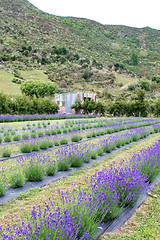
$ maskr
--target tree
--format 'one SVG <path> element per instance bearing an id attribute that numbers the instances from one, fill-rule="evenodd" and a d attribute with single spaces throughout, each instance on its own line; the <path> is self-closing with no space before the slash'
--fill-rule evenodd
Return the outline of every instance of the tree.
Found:
<path id="1" fill-rule="evenodd" d="M 158 117 L 160 116 L 160 98 L 158 98 L 155 103 L 155 109 L 154 114 L 157 118 Z"/>
<path id="2" fill-rule="evenodd" d="M 110 102 L 108 106 L 108 109 L 109 113 L 114 115 L 115 116 L 121 116 L 125 114 L 126 112 L 126 101 L 121 99 L 117 99 L 113 102 Z"/>
<path id="3" fill-rule="evenodd" d="M 0 114 L 5 114 L 9 112 L 8 96 L 2 91 L 0 93 Z"/>
<path id="4" fill-rule="evenodd" d="M 135 90 L 135 85 L 136 84 L 132 83 L 128 85 L 128 90 L 132 91 Z"/>
<path id="5" fill-rule="evenodd" d="M 46 96 L 53 96 L 55 94 L 56 88 L 57 87 L 56 84 L 48 81 L 29 80 L 27 81 L 26 81 L 22 84 L 21 85 L 21 89 L 22 93 L 23 93 L 27 96 L 32 96 L 30 97 L 36 96 L 37 98 L 42 97 L 42 98 Z"/>
<path id="6" fill-rule="evenodd" d="M 136 94 L 135 105 L 135 115 L 137 116 L 141 116 L 146 117 L 148 113 L 148 108 L 149 104 L 148 103 L 145 99 L 145 90 L 143 89 L 139 89 Z"/>
<path id="7" fill-rule="evenodd" d="M 82 108 L 85 114 L 87 114 L 92 113 L 95 109 L 95 102 L 92 98 L 91 100 L 87 99 L 83 102 L 82 107 Z"/>
<path id="8" fill-rule="evenodd" d="M 86 80 L 90 78 L 93 74 L 93 72 L 88 70 L 85 70 L 83 74 L 83 78 Z"/>
<path id="9" fill-rule="evenodd" d="M 16 96 L 14 100 L 16 108 L 15 107 L 15 112 L 18 114 L 27 114 L 33 112 L 31 111 L 33 107 L 33 102 L 30 98 L 25 95 L 21 95 L 23 96 Z"/>
<path id="10" fill-rule="evenodd" d="M 138 55 L 136 53 L 132 53 L 131 60 L 132 65 L 138 65 Z"/>
<path id="11" fill-rule="evenodd" d="M 101 102 L 97 102 L 95 105 L 95 113 L 98 114 L 99 112 L 100 115 L 104 115 L 106 109 L 104 104 Z"/>
<path id="12" fill-rule="evenodd" d="M 157 81 L 155 82 L 160 83 L 160 75 L 155 75 L 157 76 L 153 76 L 152 81 Z"/>
<path id="13" fill-rule="evenodd" d="M 140 79 L 139 81 L 139 85 L 141 88 L 146 90 L 147 91 L 151 90 L 150 89 L 150 81 L 146 79 Z"/>
<path id="14" fill-rule="evenodd" d="M 76 113 L 80 113 L 81 108 L 82 110 L 82 105 L 81 100 L 77 98 L 75 101 L 75 102 L 71 107 L 71 109 L 75 109 Z"/>
<path id="15" fill-rule="evenodd" d="M 39 104 L 39 110 L 40 114 L 51 114 L 58 113 L 59 107 L 52 98 L 48 97 L 46 98 L 41 98 L 41 100 Z"/>
<path id="16" fill-rule="evenodd" d="M 136 93 L 136 97 L 139 103 L 143 103 L 145 98 L 145 90 L 143 89 L 139 89 Z"/>

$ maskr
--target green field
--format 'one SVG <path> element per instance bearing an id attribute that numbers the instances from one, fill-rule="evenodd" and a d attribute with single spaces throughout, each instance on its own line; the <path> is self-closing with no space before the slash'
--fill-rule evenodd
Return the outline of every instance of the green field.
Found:
<path id="1" fill-rule="evenodd" d="M 45 72 L 42 70 L 38 70 L 34 69 L 36 70 L 26 70 L 24 71 L 20 70 L 18 71 L 25 81 L 26 80 L 41 80 L 45 81 L 49 80 L 47 75 L 43 73 Z"/>
<path id="2" fill-rule="evenodd" d="M 21 93 L 20 89 L 20 85 L 18 84 L 12 83 L 13 78 L 14 80 L 14 75 L 4 70 L 0 70 L 0 91 L 4 91 L 3 92 L 8 94 L 11 95 L 20 95 Z"/>

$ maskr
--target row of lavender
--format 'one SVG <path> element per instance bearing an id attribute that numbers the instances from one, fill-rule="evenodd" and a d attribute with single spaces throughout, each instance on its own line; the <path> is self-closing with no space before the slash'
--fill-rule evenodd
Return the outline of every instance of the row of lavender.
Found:
<path id="1" fill-rule="evenodd" d="M 43 179 L 45 175 L 52 176 L 58 171 L 66 171 L 70 169 L 70 167 L 81 167 L 85 163 L 89 162 L 91 158 L 92 159 L 96 159 L 97 157 L 102 155 L 106 152 L 110 152 L 117 148 L 129 143 L 146 137 L 150 134 L 154 133 L 156 128 L 156 132 L 160 131 L 160 124 L 156 124 L 148 127 L 142 127 L 130 130 L 127 130 L 123 132 L 114 134 L 112 136 L 101 138 L 95 143 L 84 143 L 72 145 L 67 146 L 59 148 L 56 152 L 52 152 L 44 154 L 33 153 L 17 158 L 14 165 L 6 167 L 1 167 L 0 188 L 0 193 L 2 197 L 5 193 L 6 189 L 6 185 L 10 184 L 14 188 L 20 187 L 25 184 L 25 180 L 32 181 L 39 181 Z"/>
<path id="2" fill-rule="evenodd" d="M 22 225 L 17 226 L 16 220 L 12 219 L 12 224 L 8 226 L 6 230 L 1 229 L 2 240 L 9 239 L 9 240 L 36 239 L 43 239 L 54 240 L 59 239 L 64 240 L 93 239 L 97 230 L 97 228 L 100 222 L 106 222 L 107 220 L 115 218 L 126 206 L 134 204 L 142 193 L 149 187 L 149 183 L 152 182 L 160 171 L 160 139 L 154 145 L 143 150 L 139 154 L 134 154 L 132 158 L 127 161 L 122 162 L 118 168 L 111 164 L 110 170 L 105 169 L 96 173 L 85 180 L 86 184 L 85 188 L 74 189 L 70 194 L 68 190 L 64 193 L 59 191 L 60 200 L 58 204 L 52 199 L 50 199 L 37 209 L 33 205 L 33 209 L 30 213 L 29 217 L 22 219 Z"/>
<path id="3" fill-rule="evenodd" d="M 0 122 L 10 122 L 27 121 L 44 120 L 52 120 L 65 119 L 82 118 L 94 118 L 97 116 L 95 115 L 90 115 L 74 114 L 53 114 L 45 115 L 47 114 L 40 115 L 36 114 L 38 115 L 0 115 Z"/>
<path id="4" fill-rule="evenodd" d="M 34 123 L 31 127 L 30 124 L 27 124 L 28 128 L 26 129 L 24 126 L 22 129 L 18 130 L 12 126 L 12 128 L 8 128 L 7 131 L 3 128 L 0 129 L 0 143 L 7 142 L 11 143 L 13 141 L 18 141 L 28 139 L 26 140 L 38 137 L 48 136 L 57 134 L 70 132 L 73 130 L 83 130 L 87 129 L 96 128 L 104 126 L 106 126 L 119 122 L 115 120 L 105 120 L 103 121 L 93 121 L 91 122 L 89 121 L 88 120 L 86 124 L 84 124 L 84 120 L 77 124 L 71 123 L 69 125 L 65 123 L 64 125 L 50 125 L 50 123 L 49 121 L 46 125 L 43 121 L 41 126 L 40 123 L 37 124 L 38 128 L 37 128 Z M 127 121 L 130 119 L 126 120 Z"/>
<path id="5" fill-rule="evenodd" d="M 122 123 L 126 122 L 130 122 L 149 121 L 160 121 L 160 119 L 155 118 L 151 119 L 138 118 L 138 119 L 127 118 L 115 119 L 107 119 L 101 118 L 103 119 L 93 119 L 69 120 L 61 123 L 59 122 L 53 122 L 45 121 L 31 124 L 29 123 L 28 122 L 25 126 L 21 124 L 17 126 L 17 125 L 6 126 L 2 126 L 0 129 L 0 143 L 3 142 L 19 141 L 21 139 L 31 138 L 35 138 L 37 136 L 52 135 L 56 134 L 56 132 L 60 133 L 64 132 L 68 132 L 74 130 L 83 130 L 96 127 L 105 126 L 121 122 Z"/>
<path id="6" fill-rule="evenodd" d="M 72 130 L 68 133 L 64 131 L 63 130 L 63 134 L 59 128 L 57 131 L 53 130 L 49 131 L 46 131 L 46 136 L 41 135 L 41 136 L 33 138 L 33 140 L 26 138 L 26 140 L 21 140 L 21 144 L 17 145 L 19 149 L 20 152 L 25 153 L 29 153 L 34 151 L 38 151 L 41 149 L 47 149 L 56 146 L 68 144 L 70 142 L 78 142 L 83 139 L 87 138 L 91 138 L 107 134 L 110 134 L 114 132 L 118 132 L 123 130 L 128 129 L 134 128 L 142 126 L 147 126 L 160 122 L 160 120 L 158 119 L 152 119 L 148 120 L 135 122 L 127 122 L 117 123 L 110 125 L 105 124 L 103 127 L 99 127 L 103 123 L 97 125 L 92 128 L 92 126 L 86 126 L 83 128 L 79 130 Z M 11 155 L 11 151 L 6 148 L 6 145 L 2 146 L 4 149 L 2 152 L 2 156 L 5 157 L 10 157 Z M 88 130 L 83 130 L 86 129 Z"/>

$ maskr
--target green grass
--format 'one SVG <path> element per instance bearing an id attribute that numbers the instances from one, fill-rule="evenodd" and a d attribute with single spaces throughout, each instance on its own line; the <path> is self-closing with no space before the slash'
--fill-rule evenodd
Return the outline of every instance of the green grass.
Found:
<path id="1" fill-rule="evenodd" d="M 128 84 L 129 82 L 129 84 L 135 82 L 139 81 L 138 80 L 137 78 L 134 78 L 126 76 L 116 75 L 116 80 L 118 83 L 122 83 L 124 85 Z"/>
<path id="2" fill-rule="evenodd" d="M 12 80 L 15 78 L 13 74 L 10 73 L 5 70 L 0 70 L 0 91 L 2 91 L 10 95 L 21 95 L 20 84 L 12 83 Z M 44 75 L 44 71 L 40 70 L 26 70 L 24 71 L 20 70 L 18 71 L 20 75 L 21 76 L 22 76 L 24 80 L 38 80 L 51 81 L 47 78 L 49 77 L 45 74 Z"/>
<path id="3" fill-rule="evenodd" d="M 9 73 L 5 70 L 0 70 L 0 91 L 4 91 L 3 92 L 8 94 L 11 95 L 20 95 L 21 93 L 20 88 L 20 84 L 12 83 L 13 78 L 14 80 L 14 75 L 10 73 Z"/>
<path id="4" fill-rule="evenodd" d="M 36 70 L 36 69 L 34 70 L 26 70 L 24 71 L 20 70 L 18 71 L 25 81 L 26 80 L 38 80 L 49 81 L 48 77 L 45 73 L 44 75 L 44 71 L 40 70 Z"/>

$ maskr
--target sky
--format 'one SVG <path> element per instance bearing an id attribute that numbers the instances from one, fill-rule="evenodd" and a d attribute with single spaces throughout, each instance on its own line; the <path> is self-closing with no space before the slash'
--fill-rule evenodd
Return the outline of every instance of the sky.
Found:
<path id="1" fill-rule="evenodd" d="M 149 27 L 160 30 L 160 0 L 28 0 L 32 4 L 43 11 L 59 16 L 68 16 L 85 18 L 96 21 L 103 24 L 118 25 L 123 25 L 127 26 L 140 28 L 145 27 Z"/>

